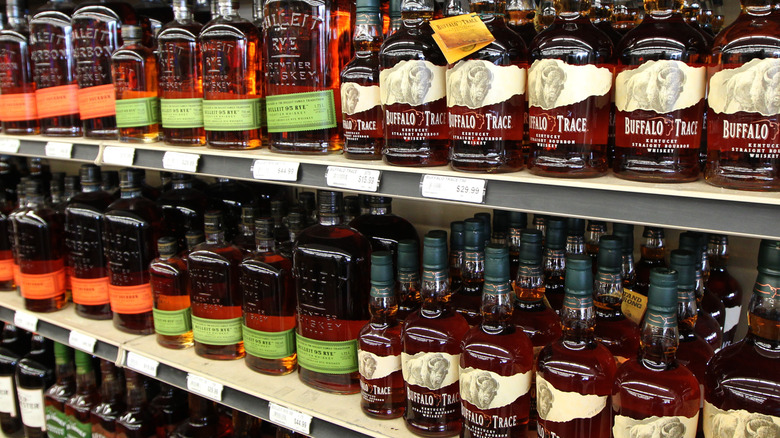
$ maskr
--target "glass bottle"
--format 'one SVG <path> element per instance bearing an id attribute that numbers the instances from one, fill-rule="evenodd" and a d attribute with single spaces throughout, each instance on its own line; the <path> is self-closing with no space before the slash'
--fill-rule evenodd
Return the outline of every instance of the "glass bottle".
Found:
<path id="1" fill-rule="evenodd" d="M 67 401 L 64 408 L 64 412 L 67 417 L 67 431 L 66 433 L 68 437 L 92 437 L 92 425 L 90 421 L 90 411 L 100 400 L 95 374 L 92 365 L 92 356 L 76 349 L 75 354 L 76 376 L 76 388 L 75 392 Z M 49 434 L 51 438 L 51 430 Z"/>
<path id="2" fill-rule="evenodd" d="M 193 15 L 186 0 L 178 0 L 173 3 L 174 20 L 164 25 L 157 36 L 159 67 L 158 76 L 162 133 L 163 141 L 167 144 L 181 146 L 205 146 L 206 138 L 203 122 L 202 102 L 203 98 L 203 73 L 201 61 L 201 49 L 198 38 L 203 26 L 193 19 Z"/>
<path id="3" fill-rule="evenodd" d="M 482 294 L 481 323 L 469 330 L 463 338 L 459 374 L 463 420 L 463 436 L 476 438 L 522 436 L 526 434 L 529 419 L 533 365 L 533 345 L 523 329 L 512 323 L 514 296 L 509 275 L 509 252 L 506 246 L 491 244 L 485 248 L 485 281 Z"/>
<path id="4" fill-rule="evenodd" d="M 593 266 L 594 270 L 597 270 L 598 264 L 599 242 L 602 237 L 607 234 L 607 227 L 606 222 L 600 221 L 589 220 L 584 238 L 585 248 L 585 253 L 592 258 Z"/>
<path id="5" fill-rule="evenodd" d="M 528 73 L 530 154 L 528 164 L 530 172 L 537 175 L 564 177 L 592 177 L 602 175 L 607 172 L 607 147 L 611 90 L 613 81 L 612 66 L 614 49 L 609 37 L 595 27 L 587 16 L 590 2 L 578 0 L 555 0 L 556 18 L 550 26 L 534 40 L 529 50 L 531 66 Z"/>
<path id="6" fill-rule="evenodd" d="M 709 75 L 708 108 L 707 117 L 708 153 L 705 178 L 708 183 L 721 187 L 751 190 L 780 190 L 780 180 L 777 176 L 780 164 L 777 138 L 780 133 L 780 101 L 777 97 L 776 70 L 780 56 L 780 42 L 776 37 L 780 29 L 773 6 L 776 2 L 765 0 L 742 0 L 741 12 L 734 22 L 717 35 L 713 44 Z"/>
<path id="7" fill-rule="evenodd" d="M 153 313 L 154 327 L 157 343 L 166 348 L 181 349 L 193 346 L 192 312 L 190 305 L 190 298 L 187 287 L 188 276 L 187 265 L 177 254 L 178 245 L 176 239 L 172 237 L 161 237 L 157 245 L 159 256 L 151 262 L 149 267 L 150 281 L 153 297 Z"/>
<path id="8" fill-rule="evenodd" d="M 624 292 L 624 303 L 622 307 L 626 316 L 637 324 L 641 321 L 646 303 L 649 288 L 650 272 L 654 267 L 667 267 L 665 259 L 665 252 L 666 248 L 664 230 L 661 228 L 645 226 L 642 237 L 646 240 L 640 245 L 641 256 L 639 261 L 635 264 L 636 276 L 636 280 L 634 286 Z"/>
<path id="9" fill-rule="evenodd" d="M 275 241 L 276 246 L 280 248 L 291 245 L 289 229 L 284 225 L 284 218 L 287 206 L 285 201 L 281 200 L 273 200 L 270 202 L 271 206 L 271 217 L 273 221 L 272 235 Z"/>
<path id="10" fill-rule="evenodd" d="M 385 251 L 372 252 L 371 261 L 371 283 L 369 309 L 371 320 L 361 329 L 358 340 L 358 359 L 361 389 L 361 407 L 364 413 L 373 418 L 386 419 L 397 418 L 403 415 L 406 406 L 405 389 L 402 372 L 401 359 L 402 346 L 401 341 L 401 325 L 397 318 L 398 306 L 395 293 L 392 254 Z"/>
<path id="11" fill-rule="evenodd" d="M 368 196 L 362 195 L 360 196 L 345 196 L 343 200 L 343 215 L 342 219 L 344 223 L 349 223 L 356 218 L 361 215 L 361 210 L 363 210 L 363 203 L 361 198 Z"/>
<path id="12" fill-rule="evenodd" d="M 594 0 L 590 10 L 590 19 L 597 28 L 608 35 L 613 44 L 616 49 L 623 35 L 615 30 L 612 26 L 611 19 L 613 7 L 613 0 Z"/>
<path id="13" fill-rule="evenodd" d="M 472 218 L 464 220 L 464 247 L 463 258 L 460 271 L 462 282 L 462 286 L 451 294 L 451 305 L 455 311 L 464 317 L 471 327 L 480 323 L 481 317 L 480 313 L 482 289 L 484 281 L 485 257 L 485 245 L 486 237 L 480 220 Z"/>
<path id="14" fill-rule="evenodd" d="M 567 219 L 566 232 L 566 256 L 577 254 L 585 254 L 585 242 L 584 238 L 585 228 L 585 220 L 580 218 L 570 218 Z"/>
<path id="15" fill-rule="evenodd" d="M 449 303 L 450 293 L 447 264 L 447 236 L 429 234 L 424 237 L 422 287 L 423 304 L 420 310 L 408 316 L 404 323 L 402 334 L 402 368 L 407 397 L 405 416 L 407 428 L 413 432 L 427 436 L 448 436 L 459 433 L 462 428 L 459 383 L 459 368 L 462 339 L 469 327 L 464 317 L 455 311 Z"/>
<path id="16" fill-rule="evenodd" d="M 150 281 L 149 266 L 152 260 L 157 256 L 156 243 L 163 228 L 163 222 L 161 212 L 155 203 L 141 194 L 142 175 L 124 168 L 121 172 L 121 197 L 109 206 L 104 216 L 107 256 L 109 272 L 109 295 L 113 318 L 114 327 L 125 332 L 139 334 L 154 334 L 153 317 L 153 297 Z"/>
<path id="17" fill-rule="evenodd" d="M 622 241 L 621 245 L 622 257 L 621 275 L 624 288 L 631 289 L 635 286 L 636 280 L 636 273 L 633 255 L 634 249 L 634 224 L 613 223 L 613 235 L 620 237 Z"/>
<path id="18" fill-rule="evenodd" d="M 223 215 L 217 211 L 209 211 L 205 217 L 205 229 L 206 241 L 196 246 L 187 258 L 188 281 L 192 310 L 192 324 L 196 354 L 203 357 L 220 360 L 239 359 L 245 355 L 241 329 L 242 319 L 241 305 L 242 299 L 239 283 L 239 264 L 243 258 L 241 251 L 225 240 Z"/>
<path id="19" fill-rule="evenodd" d="M 0 291 L 8 291 L 13 290 L 16 286 L 14 279 L 14 264 L 15 252 L 13 245 L 12 226 L 10 220 L 9 215 L 13 210 L 6 212 L 0 210 L 0 230 L 6 230 L 0 234 Z M 4 193 L 0 193 L 0 198 L 4 198 Z"/>
<path id="20" fill-rule="evenodd" d="M 37 111 L 33 62 L 31 58 L 30 34 L 24 12 L 24 7 L 20 0 L 9 0 L 6 5 L 8 23 L 0 31 L 0 97 L 0 104 L 3 108 L 2 122 L 3 134 L 40 134 L 40 128 Z"/>
<path id="21" fill-rule="evenodd" d="M 193 393 L 188 394 L 189 416 L 171 433 L 170 437 L 175 438 L 214 438 L 219 437 L 220 428 L 219 421 L 219 417 L 214 406 L 214 402 Z"/>
<path id="22" fill-rule="evenodd" d="M 383 196 L 369 196 L 369 214 L 359 216 L 348 225 L 360 232 L 369 239 L 373 251 L 389 251 L 393 257 L 394 266 L 397 261 L 398 242 L 405 239 L 410 239 L 420 243 L 416 228 L 407 220 L 392 213 L 392 198 Z"/>
<path id="23" fill-rule="evenodd" d="M 121 372 L 112 362 L 101 359 L 100 364 L 101 375 L 100 396 L 100 402 L 93 407 L 90 412 L 90 421 L 92 425 L 92 429 L 93 437 L 116 438 L 116 418 L 125 410 L 124 381 Z"/>
<path id="24" fill-rule="evenodd" d="M 18 193 L 18 203 L 15 209 L 8 215 L 7 232 L 10 239 L 11 249 L 12 264 L 13 280 L 17 293 L 20 293 L 21 285 L 21 273 L 19 263 L 19 243 L 16 236 L 15 229 L 17 217 L 24 214 L 27 209 L 27 202 L 25 193 L 27 182 L 30 178 L 28 177 L 22 177 L 19 184 L 16 185 L 16 193 Z"/>
<path id="25" fill-rule="evenodd" d="M 205 193 L 193 187 L 193 180 L 192 175 L 176 173 L 172 175 L 171 188 L 160 195 L 157 202 L 168 228 L 167 233 L 177 239 L 178 247 L 183 249 L 186 244 L 185 236 L 188 231 L 193 230 L 199 231 L 203 229 L 203 218 L 208 205 Z"/>
<path id="26" fill-rule="evenodd" d="M 170 3 L 162 0 L 133 0 L 132 5 L 138 15 L 149 21 L 148 25 L 149 29 L 145 31 L 151 34 L 150 37 L 158 38 L 160 30 L 164 24 L 168 23 L 174 19 L 174 14 Z M 158 41 L 156 41 L 150 47 L 157 49 Z"/>
<path id="27" fill-rule="evenodd" d="M 146 391 L 144 387 L 144 377 L 131 369 L 125 367 L 124 371 L 126 386 L 126 407 L 124 412 L 116 418 L 116 438 L 147 438 L 156 436 L 154 420 L 152 413 L 147 402 L 147 398 Z"/>
<path id="28" fill-rule="evenodd" d="M 552 309 L 559 312 L 563 305 L 565 293 L 565 283 L 566 263 L 565 250 L 566 228 L 566 220 L 562 218 L 550 217 L 547 222 L 546 229 L 546 237 L 544 241 L 543 266 L 544 274 L 545 296 Z"/>
<path id="29" fill-rule="evenodd" d="M 510 211 L 508 219 L 507 240 L 507 244 L 509 248 L 510 260 L 510 277 L 513 279 L 517 278 L 517 272 L 519 265 L 519 257 L 522 240 L 522 232 L 527 226 L 527 214 L 522 212 Z"/>
<path id="30" fill-rule="evenodd" d="M 456 292 L 460 290 L 463 284 L 462 274 L 461 269 L 464 262 L 465 246 L 465 221 L 454 221 L 450 223 L 450 237 L 449 260 L 449 268 L 450 288 L 452 292 Z"/>
<path id="31" fill-rule="evenodd" d="M 695 262 L 695 284 L 694 288 L 696 299 L 697 317 L 695 323 L 695 332 L 703 338 L 716 351 L 722 347 L 723 339 L 722 323 L 725 323 L 725 307 L 720 299 L 712 291 L 704 289 L 704 283 L 701 270 L 702 262 L 702 253 L 699 246 L 701 239 L 707 239 L 702 233 L 692 232 L 684 232 L 680 234 L 679 249 L 688 251 L 694 254 Z"/>
<path id="32" fill-rule="evenodd" d="M 203 117 L 208 147 L 220 149 L 252 149 L 261 147 L 261 132 L 262 108 L 260 99 L 257 73 L 260 60 L 259 31 L 251 22 L 240 17 L 231 0 L 222 0 L 218 2 L 219 15 L 211 20 L 202 30 L 197 40 L 201 43 L 203 74 Z"/>
<path id="33" fill-rule="evenodd" d="M 342 128 L 344 139 L 344 156 L 350 159 L 381 159 L 384 144 L 383 117 L 379 87 L 379 63 L 378 56 L 383 40 L 379 7 L 379 0 L 361 0 L 356 7 L 357 15 L 353 40 L 355 57 L 342 69 L 340 80 L 341 84 L 340 90 L 342 118 Z"/>
<path id="34" fill-rule="evenodd" d="M 402 20 L 400 29 L 386 40 L 379 54 L 381 98 L 385 117 L 385 141 L 383 153 L 386 162 L 393 165 L 410 166 L 437 166 L 447 164 L 450 146 L 446 100 L 446 60 L 433 39 L 432 30 L 428 23 L 434 16 L 434 0 L 403 0 L 401 6 Z"/>
<path id="35" fill-rule="evenodd" d="M 24 425 L 24 437 L 29 438 L 47 438 L 44 398 L 44 392 L 55 383 L 54 370 L 55 366 L 52 342 L 37 334 L 33 334 L 29 353 L 18 363 L 16 371 L 16 385 L 22 421 Z"/>
<path id="36" fill-rule="evenodd" d="M 242 182 L 225 178 L 217 178 L 216 182 L 209 185 L 205 191 L 211 208 L 219 209 L 223 212 L 225 221 L 225 237 L 227 241 L 232 241 L 238 231 L 241 218 L 242 208 L 246 206 L 258 206 L 258 201 L 256 193 L 246 184 Z"/>
<path id="37" fill-rule="evenodd" d="M 538 421 L 537 430 L 539 436 L 610 438 L 610 419 L 609 398 L 617 369 L 612 353 L 594 338 L 594 327 L 596 320 L 593 302 L 593 278 L 590 258 L 585 255 L 575 255 L 568 258 L 566 264 L 566 296 L 560 313 L 563 332 L 561 338 L 542 349 L 538 356 L 536 380 Z"/>
<path id="38" fill-rule="evenodd" d="M 397 267 L 396 295 L 398 302 L 397 318 L 401 321 L 405 320 L 409 315 L 415 312 L 420 308 L 422 301 L 420 293 L 420 281 L 419 246 L 419 242 L 415 240 L 406 239 L 398 242 L 396 269 Z"/>
<path id="39" fill-rule="evenodd" d="M 30 334 L 16 327 L 10 323 L 5 323 L 2 332 L 2 340 L 0 344 L 0 432 L 10 436 L 22 429 L 19 403 L 14 378 L 18 363 L 25 354 L 30 351 Z"/>
<path id="40" fill-rule="evenodd" d="M 735 336 L 742 311 L 742 289 L 739 283 L 728 271 L 727 267 L 729 256 L 727 235 L 709 234 L 708 256 L 710 263 L 710 275 L 705 285 L 706 289 L 718 297 L 725 306 L 725 320 L 723 328 L 723 346 L 729 345 L 735 341 Z"/>
<path id="41" fill-rule="evenodd" d="M 598 256 L 598 270 L 594 282 L 594 303 L 596 315 L 596 322 L 594 330 L 594 338 L 606 347 L 613 355 L 617 364 L 621 364 L 630 358 L 634 357 L 639 348 L 640 340 L 640 334 L 639 327 L 622 313 L 621 306 L 623 299 L 623 283 L 621 275 L 622 259 L 622 238 L 607 235 L 600 238 L 600 248 Z"/>
<path id="42" fill-rule="evenodd" d="M 57 437 L 65 437 L 69 421 L 65 412 L 65 406 L 67 402 L 76 392 L 76 378 L 74 362 L 74 354 L 72 348 L 54 341 L 54 348 L 55 366 L 54 371 L 56 378 L 56 382 L 45 391 L 44 396 L 46 430 L 48 434 Z"/>
<path id="43" fill-rule="evenodd" d="M 255 249 L 255 227 L 254 223 L 257 210 L 254 206 L 246 206 L 241 209 L 241 222 L 239 226 L 239 233 L 233 241 L 233 244 L 241 249 L 246 256 L 252 254 Z"/>
<path id="44" fill-rule="evenodd" d="M 118 171 L 107 170 L 103 170 L 101 173 L 101 190 L 105 191 L 112 195 L 113 198 L 116 199 L 120 196 L 119 189 L 119 176 Z"/>
<path id="45" fill-rule="evenodd" d="M 507 26 L 521 37 L 526 46 L 529 47 L 533 39 L 537 34 L 534 24 L 534 18 L 536 14 L 536 6 L 534 0 L 512 0 L 507 2 L 506 6 Z"/>
<path id="46" fill-rule="evenodd" d="M 492 216 L 492 224 L 491 233 L 489 241 L 492 243 L 504 246 L 508 246 L 509 216 L 510 211 L 504 210 L 494 209 Z"/>
<path id="47" fill-rule="evenodd" d="M 149 403 L 150 408 L 153 412 L 155 425 L 157 433 L 157 437 L 169 437 L 180 424 L 187 419 L 188 408 L 187 403 L 187 393 L 166 383 L 160 382 L 160 391 Z"/>
<path id="48" fill-rule="evenodd" d="M 268 218 L 259 218 L 254 223 L 256 247 L 255 253 L 241 263 L 239 281 L 242 295 L 243 324 L 242 329 L 246 351 L 245 363 L 251 370 L 272 375 L 284 375 L 295 371 L 297 364 L 297 354 L 295 350 L 295 327 L 296 323 L 295 306 L 296 297 L 292 274 L 292 261 L 277 251 L 272 234 L 272 221 Z"/>
<path id="49" fill-rule="evenodd" d="M 650 287 L 646 314 L 642 324 L 642 341 L 638 356 L 630 359 L 620 367 L 615 378 L 611 398 L 613 418 L 613 433 L 615 437 L 627 437 L 641 430 L 657 430 L 664 436 L 695 437 L 699 413 L 700 397 L 699 383 L 693 373 L 676 359 L 676 355 L 679 339 L 677 324 L 678 300 L 677 271 L 666 268 L 654 268 L 650 275 Z"/>
<path id="50" fill-rule="evenodd" d="M 623 35 L 637 26 L 637 25 L 642 19 L 643 14 L 642 9 L 638 0 L 614 0 L 611 18 L 612 27 L 617 31 Z"/>

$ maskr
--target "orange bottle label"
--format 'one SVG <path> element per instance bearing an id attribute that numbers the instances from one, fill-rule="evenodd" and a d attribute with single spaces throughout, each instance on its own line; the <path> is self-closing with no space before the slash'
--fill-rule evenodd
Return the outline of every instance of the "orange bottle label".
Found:
<path id="1" fill-rule="evenodd" d="M 15 276 L 14 275 L 14 268 L 13 259 L 6 259 L 4 260 L 0 260 L 0 281 L 6 281 L 13 280 Z"/>
<path id="2" fill-rule="evenodd" d="M 109 277 L 89 279 L 70 277 L 73 302 L 77 304 L 86 305 L 104 305 L 109 303 Z"/>
<path id="3" fill-rule="evenodd" d="M 107 84 L 78 90 L 78 105 L 82 120 L 115 115 L 115 93 L 113 84 Z"/>
<path id="4" fill-rule="evenodd" d="M 125 314 L 138 314 L 152 311 L 153 307 L 153 300 L 151 284 L 147 284 L 131 286 L 115 286 L 109 284 L 108 288 L 111 310 L 116 313 Z"/>
<path id="5" fill-rule="evenodd" d="M 20 286 L 21 276 L 21 270 L 19 265 L 14 261 L 13 264 L 13 277 L 15 285 L 18 287 Z"/>
<path id="6" fill-rule="evenodd" d="M 30 274 L 20 273 L 20 285 L 22 298 L 31 299 L 51 299 L 65 293 L 65 270 L 61 269 L 52 273 L 40 274 Z"/>
<path id="7" fill-rule="evenodd" d="M 36 90 L 36 95 L 38 115 L 40 118 L 44 118 L 70 115 L 79 113 L 78 85 L 74 84 L 46 88 Z"/>
<path id="8" fill-rule="evenodd" d="M 37 112 L 36 97 L 35 93 L 20 93 L 16 94 L 0 95 L 0 107 L 3 111 L 1 117 L 3 121 L 23 121 L 34 120 L 38 118 Z"/>

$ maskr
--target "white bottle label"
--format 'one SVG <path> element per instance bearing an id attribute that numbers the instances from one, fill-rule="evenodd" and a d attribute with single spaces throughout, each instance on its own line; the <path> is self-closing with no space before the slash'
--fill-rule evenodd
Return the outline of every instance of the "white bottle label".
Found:
<path id="1" fill-rule="evenodd" d="M 703 431 L 705 438 L 747 438 L 780 437 L 780 417 L 757 413 L 752 413 L 745 410 L 721 410 L 705 400 L 703 412 Z"/>
<path id="2" fill-rule="evenodd" d="M 696 434 L 699 414 L 697 413 L 695 416 L 690 418 L 682 416 L 674 416 L 662 417 L 654 416 L 639 420 L 625 416 L 620 415 L 616 415 L 614 419 L 614 425 L 612 430 L 614 438 L 633 438 L 652 437 L 675 438 L 695 438 Z"/>
<path id="3" fill-rule="evenodd" d="M 33 428 L 39 428 L 46 431 L 45 421 L 44 400 L 43 390 L 39 389 L 30 390 L 21 388 L 17 388 L 22 421 L 27 426 Z"/>
<path id="4" fill-rule="evenodd" d="M 363 86 L 352 82 L 342 83 L 340 88 L 342 107 L 342 112 L 347 115 L 351 115 L 369 110 L 381 104 L 380 97 L 380 87 L 376 85 L 370 86 Z"/>
<path id="5" fill-rule="evenodd" d="M 490 62 L 481 60 L 458 61 L 446 74 L 447 92 L 447 107 L 462 106 L 472 109 L 480 108 L 501 103 L 516 95 L 521 95 L 525 93 L 526 77 L 526 70 L 515 65 L 505 66 L 497 66 Z"/>
<path id="6" fill-rule="evenodd" d="M 610 69 L 593 65 L 571 65 L 557 59 L 535 60 L 528 72 L 528 85 L 529 105 L 547 110 L 570 105 L 583 101 L 594 96 L 605 96 L 611 91 L 613 80 L 613 75 Z"/>
<path id="7" fill-rule="evenodd" d="M 724 333 L 727 332 L 738 325 L 740 317 L 741 311 L 741 306 L 736 307 L 726 307 L 725 312 Z"/>
<path id="8" fill-rule="evenodd" d="M 390 356 L 379 356 L 373 353 L 358 349 L 358 360 L 359 372 L 362 377 L 367 380 L 380 379 L 388 376 L 393 373 L 402 369 L 400 355 Z"/>
<path id="9" fill-rule="evenodd" d="M 615 83 L 615 101 L 618 111 L 631 112 L 637 110 L 651 111 L 662 114 L 687 108 L 695 105 L 705 97 L 706 77 L 706 67 L 692 67 L 680 61 L 661 60 L 646 62 L 636 68 L 622 71 L 617 75 Z"/>
<path id="10" fill-rule="evenodd" d="M 439 100 L 446 96 L 446 66 L 437 66 L 429 61 L 417 60 L 403 60 L 393 67 L 380 71 L 380 90 L 381 100 L 384 105 L 399 103 L 417 106 Z"/>
<path id="11" fill-rule="evenodd" d="M 459 380 L 459 354 L 453 355 L 441 352 L 420 352 L 413 355 L 402 353 L 402 371 L 404 380 L 407 384 L 420 386 L 433 390 L 437 390 L 451 385 Z"/>
<path id="12" fill-rule="evenodd" d="M 460 369 L 460 389 L 461 399 L 468 402 L 481 410 L 501 408 L 514 402 L 520 397 L 528 393 L 531 385 L 532 370 L 522 373 L 518 373 L 511 376 L 502 376 L 494 372 L 469 367 Z"/>
<path id="13" fill-rule="evenodd" d="M 536 378 L 537 400 L 537 411 L 540 418 L 546 421 L 561 422 L 567 422 L 577 419 L 585 419 L 594 417 L 604 410 L 607 404 L 608 397 L 590 394 L 583 394 L 558 390 L 551 384 L 544 379 L 541 375 L 537 374 Z"/>
<path id="14" fill-rule="evenodd" d="M 771 116 L 780 114 L 780 103 L 777 98 L 777 90 L 778 72 L 780 72 L 780 59 L 775 58 L 761 59 L 756 58 L 738 68 L 721 70 L 711 76 L 708 100 L 709 107 L 716 113 L 734 114 L 738 112 L 758 113 L 764 116 Z"/>
<path id="15" fill-rule="evenodd" d="M 13 377 L 0 377 L 0 412 L 10 414 L 11 417 L 16 417 L 17 413 L 14 392 L 14 386 Z"/>

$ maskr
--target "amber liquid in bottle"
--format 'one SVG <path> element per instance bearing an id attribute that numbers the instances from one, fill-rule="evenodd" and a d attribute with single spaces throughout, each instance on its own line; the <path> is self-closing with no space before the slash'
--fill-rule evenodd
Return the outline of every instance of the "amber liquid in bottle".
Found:
<path id="1" fill-rule="evenodd" d="M 0 100 L 5 108 L 2 120 L 3 134 L 38 134 L 40 130 L 35 99 L 36 86 L 31 58 L 30 34 L 23 13 L 21 5 L 16 1 L 12 0 L 7 3 L 7 11 L 8 23 L 6 28 L 0 31 L 0 77 L 0 92 L 3 96 Z"/>
<path id="2" fill-rule="evenodd" d="M 646 227 L 643 233 L 643 237 L 647 240 L 640 247 L 641 258 L 635 265 L 636 275 L 636 279 L 633 290 L 642 295 L 647 296 L 649 289 L 650 272 L 653 268 L 660 267 L 666 267 L 665 256 L 665 242 L 663 229 L 650 227 Z"/>
<path id="3" fill-rule="evenodd" d="M 101 371 L 100 402 L 93 407 L 90 412 L 90 421 L 92 425 L 93 436 L 101 436 L 107 438 L 116 438 L 116 419 L 125 409 L 124 384 L 124 380 L 120 372 L 113 363 L 102 359 L 100 365 Z"/>
<path id="4" fill-rule="evenodd" d="M 158 240 L 158 250 L 160 257 L 152 261 L 149 268 L 151 285 L 154 303 L 153 313 L 157 342 L 162 346 L 174 349 L 181 349 L 193 346 L 193 335 L 191 317 L 190 298 L 187 286 L 187 265 L 180 257 L 176 256 L 177 246 L 176 239 L 169 237 Z"/>
<path id="5" fill-rule="evenodd" d="M 724 235 L 718 235 L 712 234 L 709 241 L 708 254 L 711 268 L 709 277 L 704 287 L 719 298 L 725 307 L 725 323 L 723 327 L 723 346 L 729 345 L 734 342 L 742 311 L 742 290 L 740 284 L 728 271 L 727 267 L 729 255 L 728 250 L 728 237 Z"/>
<path id="6" fill-rule="evenodd" d="M 451 296 L 450 303 L 455 311 L 464 317 L 470 326 L 478 325 L 481 320 L 481 311 L 482 289 L 484 282 L 485 258 L 484 254 L 486 237 L 480 221 L 474 218 L 465 220 L 464 233 L 464 250 L 460 273 L 462 283 L 459 289 L 455 290 Z"/>
<path id="7" fill-rule="evenodd" d="M 415 312 L 420 308 L 422 301 L 420 287 L 419 242 L 415 240 L 404 240 L 399 242 L 398 249 L 396 292 L 396 296 L 398 300 L 398 307 L 397 318 L 401 321 L 405 320 L 409 315 Z"/>
<path id="8" fill-rule="evenodd" d="M 92 368 L 92 356 L 86 353 L 79 351 L 75 351 L 76 356 L 75 360 L 76 366 L 76 390 L 73 396 L 68 399 L 64 408 L 64 412 L 68 419 L 67 432 L 68 436 L 91 436 L 92 430 L 92 426 L 90 420 L 90 409 L 99 402 L 100 398 L 96 382 L 96 378 Z"/>
<path id="9" fill-rule="evenodd" d="M 5 232 L 0 233 L 0 291 L 9 291 L 15 289 L 14 272 L 14 255 L 12 231 L 10 219 L 6 212 L 0 211 L 0 230 L 4 230 Z"/>
<path id="10" fill-rule="evenodd" d="M 565 232 L 566 226 L 565 219 L 557 218 L 552 218 L 548 221 L 546 238 L 544 238 L 543 263 L 545 296 L 550 306 L 555 312 L 559 312 L 563 305 L 563 301 L 565 296 L 565 272 L 566 267 L 565 244 Z"/>
<path id="11" fill-rule="evenodd" d="M 536 13 L 536 7 L 533 1 L 529 0 L 512 0 L 507 2 L 506 9 L 506 22 L 508 27 L 520 36 L 527 47 L 530 45 L 537 32 L 534 26 L 534 20 Z"/>

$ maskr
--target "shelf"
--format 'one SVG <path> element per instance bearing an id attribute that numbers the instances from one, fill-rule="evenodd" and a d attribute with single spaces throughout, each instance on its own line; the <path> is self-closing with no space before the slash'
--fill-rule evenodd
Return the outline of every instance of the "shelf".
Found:
<path id="1" fill-rule="evenodd" d="M 376 192 L 349 187 L 337 189 L 379 194 L 408 199 L 427 199 L 421 195 L 421 182 L 425 174 L 485 180 L 484 202 L 471 205 L 565 216 L 573 216 L 617 222 L 624 222 L 752 237 L 780 239 L 780 228 L 775 224 L 780 211 L 780 194 L 729 190 L 711 186 L 702 181 L 677 184 L 653 184 L 621 180 L 612 175 L 591 179 L 564 179 L 537 177 L 526 171 L 493 175 L 453 172 L 447 167 L 421 168 L 406 168 L 390 166 L 378 161 L 351 161 L 338 154 L 324 156 L 292 155 L 273 153 L 266 149 L 247 151 L 224 151 L 198 147 L 173 147 L 158 143 L 146 145 L 132 145 L 116 142 L 98 142 L 75 138 L 72 160 L 108 164 L 102 155 L 106 147 L 122 148 L 133 151 L 130 161 L 110 163 L 157 170 L 173 170 L 162 163 L 166 152 L 194 154 L 198 157 L 196 170 L 187 172 L 208 176 L 233 178 L 254 181 L 252 168 L 269 162 L 298 163 L 299 167 L 296 181 L 268 181 L 278 184 L 315 188 L 328 188 L 326 176 L 329 166 L 381 171 L 381 178 Z M 46 141 L 68 141 L 37 136 L 29 137 L 0 136 L 0 154 L 3 139 L 21 139 L 21 144 L 17 155 L 46 157 L 45 147 Z M 430 199 L 434 201 L 469 205 L 469 202 Z"/>

